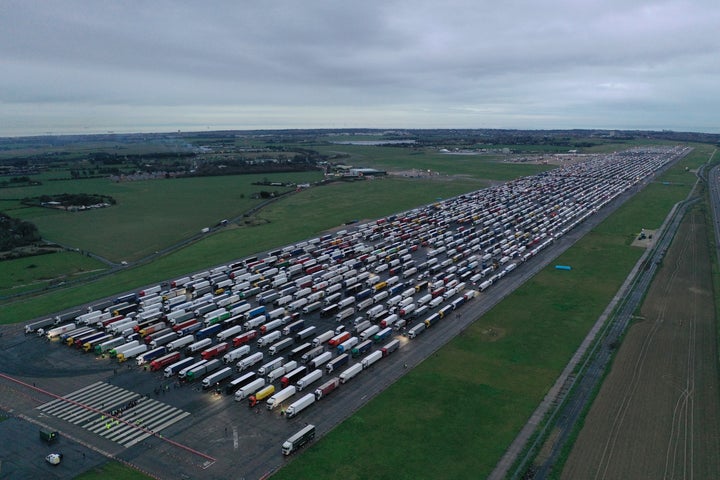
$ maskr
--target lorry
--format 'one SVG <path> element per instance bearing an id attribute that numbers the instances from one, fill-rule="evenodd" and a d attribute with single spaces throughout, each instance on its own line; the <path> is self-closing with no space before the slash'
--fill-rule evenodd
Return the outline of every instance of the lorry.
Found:
<path id="1" fill-rule="evenodd" d="M 256 372 L 250 371 L 232 380 L 226 385 L 225 390 L 226 395 L 233 395 L 239 389 L 253 381 L 257 378 Z"/>
<path id="2" fill-rule="evenodd" d="M 238 334 L 242 333 L 243 329 L 242 325 L 234 325 L 219 332 L 216 336 L 217 340 L 220 342 L 224 341 L 235 336 Z"/>
<path id="3" fill-rule="evenodd" d="M 375 334 L 372 338 L 372 340 L 376 343 L 383 341 L 391 336 L 393 329 L 392 327 L 386 327 Z"/>
<path id="4" fill-rule="evenodd" d="M 206 390 L 212 387 L 217 385 L 224 380 L 230 377 L 233 373 L 232 367 L 225 367 L 203 379 L 202 384 L 202 388 Z"/>
<path id="5" fill-rule="evenodd" d="M 221 367 L 221 363 L 219 359 L 214 359 L 194 368 L 190 368 L 185 374 L 184 379 L 189 382 L 196 380 L 206 374 L 214 371 Z"/>
<path id="6" fill-rule="evenodd" d="M 318 380 L 322 377 L 323 373 L 321 369 L 316 369 L 301 378 L 297 381 L 297 390 L 300 391 L 307 387 Z"/>
<path id="7" fill-rule="evenodd" d="M 94 346 L 94 353 L 99 355 L 108 352 L 112 349 L 127 342 L 123 337 L 114 337 L 103 342 L 99 344 Z"/>
<path id="8" fill-rule="evenodd" d="M 370 339 L 374 335 L 380 330 L 380 326 L 378 325 L 374 325 L 362 331 L 360 335 L 360 340 L 363 341 Z"/>
<path id="9" fill-rule="evenodd" d="M 165 377 L 168 378 L 174 375 L 179 372 L 183 369 L 190 366 L 196 362 L 195 358 L 191 357 L 184 358 L 186 359 L 179 360 L 174 363 L 170 364 L 169 366 L 165 367 L 164 374 Z"/>
<path id="10" fill-rule="evenodd" d="M 347 318 L 352 317 L 355 313 L 355 309 L 354 307 L 350 307 L 348 308 L 343 310 L 336 315 L 336 321 L 340 322 Z"/>
<path id="11" fill-rule="evenodd" d="M 301 341 L 313 335 L 317 329 L 317 327 L 315 326 L 312 326 L 305 328 L 295 334 L 295 337 L 296 341 Z"/>
<path id="12" fill-rule="evenodd" d="M 341 354 L 347 351 L 349 352 L 351 349 L 353 347 L 359 343 L 359 338 L 357 337 L 350 337 L 337 346 L 337 350 L 338 354 Z"/>
<path id="13" fill-rule="evenodd" d="M 285 416 L 289 419 L 294 417 L 311 405 L 315 402 L 315 396 L 313 392 L 302 397 L 291 404 L 286 411 Z"/>
<path id="14" fill-rule="evenodd" d="M 241 360 L 237 365 L 238 371 L 243 371 L 253 365 L 260 362 L 263 358 L 263 352 L 257 352 Z"/>
<path id="15" fill-rule="evenodd" d="M 248 402 L 250 408 L 254 407 L 261 401 L 273 395 L 275 391 L 275 387 L 272 385 L 268 385 L 253 394 L 248 397 Z"/>
<path id="16" fill-rule="evenodd" d="M 340 383 L 345 384 L 361 372 L 363 368 L 362 364 L 355 364 L 343 371 L 339 376 Z M 378 353 L 377 351 L 373 353 Z"/>
<path id="17" fill-rule="evenodd" d="M 157 371 L 181 359 L 181 354 L 178 352 L 171 352 L 154 359 L 150 363 L 150 367 L 151 371 Z"/>
<path id="18" fill-rule="evenodd" d="M 25 326 L 24 332 L 27 334 L 36 332 L 39 328 L 45 328 L 49 326 L 53 326 L 57 323 L 57 319 L 53 317 L 48 318 L 31 323 Z"/>
<path id="19" fill-rule="evenodd" d="M 210 339 L 222 330 L 222 324 L 219 323 L 206 327 L 200 329 L 195 332 L 195 338 L 198 340 L 206 339 Z"/>
<path id="20" fill-rule="evenodd" d="M 362 368 L 364 370 L 368 368 L 382 358 L 383 358 L 383 351 L 376 351 L 363 358 L 361 362 Z"/>
<path id="21" fill-rule="evenodd" d="M 422 323 L 422 322 L 417 324 L 408 330 L 408 337 L 409 339 L 413 339 L 415 338 L 424 331 L 426 327 L 425 323 Z"/>
<path id="22" fill-rule="evenodd" d="M 328 395 L 338 387 L 340 383 L 339 377 L 333 377 L 322 384 L 316 389 L 314 393 L 317 401 L 324 397 Z"/>
<path id="23" fill-rule="evenodd" d="M 178 350 L 191 344 L 194 342 L 194 338 L 191 336 L 184 336 L 172 341 L 166 345 L 169 351 Z"/>
<path id="24" fill-rule="evenodd" d="M 77 328 L 74 322 L 67 324 L 55 327 L 45 332 L 44 329 L 40 328 L 37 331 L 38 336 L 43 336 L 44 334 L 48 340 L 54 340 L 58 338 L 63 334 L 71 331 Z"/>
<path id="25" fill-rule="evenodd" d="M 244 345 L 226 353 L 223 357 L 223 361 L 226 365 L 234 362 L 238 360 L 242 357 L 246 355 L 250 352 L 250 345 Z"/>
<path id="26" fill-rule="evenodd" d="M 292 338 L 286 338 L 281 340 L 280 340 L 269 347 L 268 353 L 273 356 L 278 353 L 285 350 L 291 346 L 292 346 L 294 342 Z"/>
<path id="27" fill-rule="evenodd" d="M 285 441 L 282 446 L 282 454 L 286 456 L 291 454 L 313 439 L 315 435 L 315 425 L 309 424 Z"/>
<path id="28" fill-rule="evenodd" d="M 336 346 L 335 347 L 339 345 L 343 342 L 349 339 L 351 336 L 350 332 L 343 332 L 334 336 L 328 341 L 328 345 L 332 346 Z"/>
<path id="29" fill-rule="evenodd" d="M 289 385 L 288 387 L 284 388 L 270 397 L 266 402 L 267 409 L 271 410 L 275 408 L 280 405 L 291 397 L 296 393 L 296 387 L 293 385 Z"/>
<path id="30" fill-rule="evenodd" d="M 312 347 L 312 344 L 310 342 L 306 342 L 292 349 L 288 356 L 289 359 L 295 359 L 298 357 L 302 358 L 302 355 L 309 351 Z"/>
<path id="31" fill-rule="evenodd" d="M 389 342 L 380 349 L 380 352 L 381 350 L 383 356 L 387 356 L 399 348 L 400 344 L 400 340 L 396 339 Z"/>
<path id="32" fill-rule="evenodd" d="M 260 367 L 257 371 L 258 375 L 262 376 L 281 366 L 285 360 L 284 357 L 278 357 Z"/>
<path id="33" fill-rule="evenodd" d="M 318 346 L 313 348 L 302 354 L 301 360 L 303 363 L 307 363 L 323 353 L 325 352 L 324 346 Z"/>
<path id="34" fill-rule="evenodd" d="M 234 395 L 235 401 L 241 401 L 243 400 L 265 386 L 265 382 L 264 378 L 256 378 L 256 379 L 237 389 Z"/>
<path id="35" fill-rule="evenodd" d="M 308 364 L 309 368 L 317 368 L 321 366 L 327 362 L 332 358 L 332 352 L 325 352 L 312 359 Z"/>
<path id="36" fill-rule="evenodd" d="M 210 347 L 206 349 L 201 352 L 201 357 L 204 359 L 209 360 L 216 357 L 221 354 L 222 354 L 228 350 L 229 346 L 228 342 L 223 342 Z"/>
<path id="37" fill-rule="evenodd" d="M 303 330 L 305 324 L 304 320 L 300 319 L 285 326 L 282 331 L 282 334 L 287 336 L 289 335 L 293 335 L 302 330 Z"/>
<path id="38" fill-rule="evenodd" d="M 258 339 L 257 344 L 258 348 L 262 348 L 278 340 L 282 335 L 280 331 L 275 331 L 263 336 Z"/>
<path id="39" fill-rule="evenodd" d="M 192 336 L 196 332 L 202 329 L 203 324 L 199 322 L 195 322 L 188 325 L 177 330 L 178 336 Z"/>
<path id="40" fill-rule="evenodd" d="M 287 387 L 291 383 L 295 382 L 296 380 L 300 378 L 306 373 L 307 369 L 305 366 L 300 366 L 291 371 L 281 378 L 281 383 L 283 387 Z"/>
<path id="41" fill-rule="evenodd" d="M 115 358 L 121 353 L 140 344 L 140 340 L 131 340 L 124 343 L 110 350 L 109 353 L 111 358 Z"/>
<path id="42" fill-rule="evenodd" d="M 152 361 L 157 358 L 161 357 L 167 353 L 166 347 L 163 346 L 155 348 L 146 351 L 137 356 L 136 361 L 138 366 L 141 366 Z"/>
<path id="43" fill-rule="evenodd" d="M 328 341 L 333 338 L 335 334 L 333 330 L 329 330 L 319 335 L 315 338 L 314 338 L 312 342 L 313 346 L 318 346 Z"/>
<path id="44" fill-rule="evenodd" d="M 84 352 L 95 351 L 95 347 L 105 342 L 112 340 L 113 338 L 112 334 L 109 333 L 90 341 L 86 341 L 83 345 Z"/>
<path id="45" fill-rule="evenodd" d="M 192 343 L 186 347 L 186 351 L 189 355 L 200 351 L 208 347 L 212 344 L 212 339 L 206 338 Z"/>
<path id="46" fill-rule="evenodd" d="M 372 340 L 365 340 L 356 346 L 352 348 L 350 353 L 353 358 L 363 355 L 371 349 L 373 344 Z"/>
<path id="47" fill-rule="evenodd" d="M 144 352 L 148 349 L 148 346 L 144 344 L 141 344 L 136 346 L 129 349 L 125 350 L 121 353 L 117 354 L 117 360 L 121 363 L 127 360 L 135 357 L 140 354 Z"/>
<path id="48" fill-rule="evenodd" d="M 350 355 L 346 353 L 338 356 L 334 359 L 327 363 L 325 366 L 327 373 L 331 373 L 338 368 L 348 363 L 350 358 Z"/>
<path id="49" fill-rule="evenodd" d="M 239 346 L 249 342 L 257 337 L 257 330 L 252 329 L 246 332 L 233 338 L 232 341 L 233 347 L 239 347 Z"/>

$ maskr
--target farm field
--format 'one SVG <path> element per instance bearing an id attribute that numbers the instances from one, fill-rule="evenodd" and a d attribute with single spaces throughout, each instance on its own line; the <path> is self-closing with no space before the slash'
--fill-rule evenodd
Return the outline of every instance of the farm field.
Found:
<path id="1" fill-rule="evenodd" d="M 538 404 L 636 262 L 643 251 L 629 245 L 641 228 L 657 228 L 673 204 L 688 195 L 694 175 L 683 170 L 686 165 L 694 168 L 707 159 L 707 150 L 700 148 L 666 174 L 688 178 L 683 186 L 652 184 L 561 256 L 556 263 L 573 266 L 572 272 L 560 272 L 550 266 L 513 293 L 456 338 L 280 471 L 272 478 L 330 478 L 326 473 L 340 470 L 349 478 L 394 478 L 459 477 L 484 478 L 489 474 L 507 446 Z M 377 445 L 393 445 L 379 450 Z"/>
<path id="2" fill-rule="evenodd" d="M 202 228 L 215 225 L 223 219 L 237 217 L 262 201 L 250 198 L 253 193 L 263 190 L 285 192 L 290 188 L 250 185 L 265 178 L 281 181 L 305 182 L 318 180 L 322 177 L 319 171 L 299 174 L 247 175 L 124 182 L 116 183 L 104 178 L 47 182 L 37 187 L 16 188 L 0 191 L 0 198 L 48 195 L 63 193 L 101 193 L 117 199 L 117 205 L 106 208 L 82 212 L 68 212 L 37 207 L 2 204 L 7 214 L 35 223 L 44 239 L 96 254 L 116 262 L 137 260 L 199 233 Z"/>
<path id="3" fill-rule="evenodd" d="M 630 327 L 611 369 L 587 416 L 560 478 L 715 478 L 720 470 L 720 441 L 716 433 L 720 430 L 720 405 L 718 394 L 716 327 L 711 268 L 704 214 L 696 208 L 683 222 L 634 324 Z"/>
<path id="4" fill-rule="evenodd" d="M 99 273 L 107 270 L 108 266 L 92 258 L 73 252 L 59 252 L 40 256 L 26 257 L 2 262 L 3 274 L 0 278 L 0 297 L 17 294 L 29 290 L 34 290 L 40 288 L 48 288 L 65 281 Z"/>

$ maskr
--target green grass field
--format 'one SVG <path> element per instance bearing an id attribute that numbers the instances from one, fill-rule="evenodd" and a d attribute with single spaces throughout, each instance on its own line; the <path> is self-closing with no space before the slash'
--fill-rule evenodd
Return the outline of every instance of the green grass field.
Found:
<path id="1" fill-rule="evenodd" d="M 146 480 L 152 478 L 119 462 L 115 461 L 109 461 L 109 462 L 99 467 L 94 468 L 76 477 L 75 480 L 106 480 L 110 479 L 115 480 Z"/>
<path id="2" fill-rule="evenodd" d="M 264 178 L 302 183 L 321 179 L 321 172 L 309 172 L 267 175 L 246 175 L 114 183 L 106 179 L 70 180 L 45 183 L 41 186 L 0 191 L 0 199 L 63 193 L 100 193 L 111 196 L 119 202 L 113 207 L 82 212 L 67 212 L 50 209 L 0 203 L 9 215 L 34 222 L 44 239 L 94 253 L 117 262 L 136 260 L 197 234 L 203 227 L 215 225 L 223 219 L 237 217 L 261 201 L 250 198 L 253 193 L 264 190 L 284 192 L 290 189 L 281 187 L 265 187 L 250 184 Z"/>
<path id="3" fill-rule="evenodd" d="M 26 257 L 2 262 L 3 274 L 0 278 L 0 297 L 17 294 L 26 291 L 48 288 L 61 282 L 75 280 L 107 270 L 107 266 L 101 262 L 74 252 L 59 252 L 40 256 Z"/>

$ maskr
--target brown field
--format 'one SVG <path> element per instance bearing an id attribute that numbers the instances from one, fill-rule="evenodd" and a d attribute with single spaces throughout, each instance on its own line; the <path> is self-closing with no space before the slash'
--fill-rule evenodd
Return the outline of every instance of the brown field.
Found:
<path id="1" fill-rule="evenodd" d="M 630 328 L 572 449 L 561 475 L 561 479 L 720 479 L 720 401 L 718 391 L 718 363 L 716 343 L 716 328 L 710 257 L 703 214 L 693 211 L 684 219 L 642 306 L 640 316 Z"/>

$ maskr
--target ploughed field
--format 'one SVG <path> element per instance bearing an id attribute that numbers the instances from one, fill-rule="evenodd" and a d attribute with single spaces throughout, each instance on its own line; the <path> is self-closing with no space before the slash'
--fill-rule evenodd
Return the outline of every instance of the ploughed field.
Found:
<path id="1" fill-rule="evenodd" d="M 702 213 L 692 211 L 684 220 L 641 309 L 640 316 L 630 328 L 614 361 L 613 367 L 602 387 L 587 417 L 562 473 L 562 479 L 672 478 L 677 479 L 704 479 L 717 478 L 720 471 L 720 432 L 715 311 L 706 228 Z"/>

